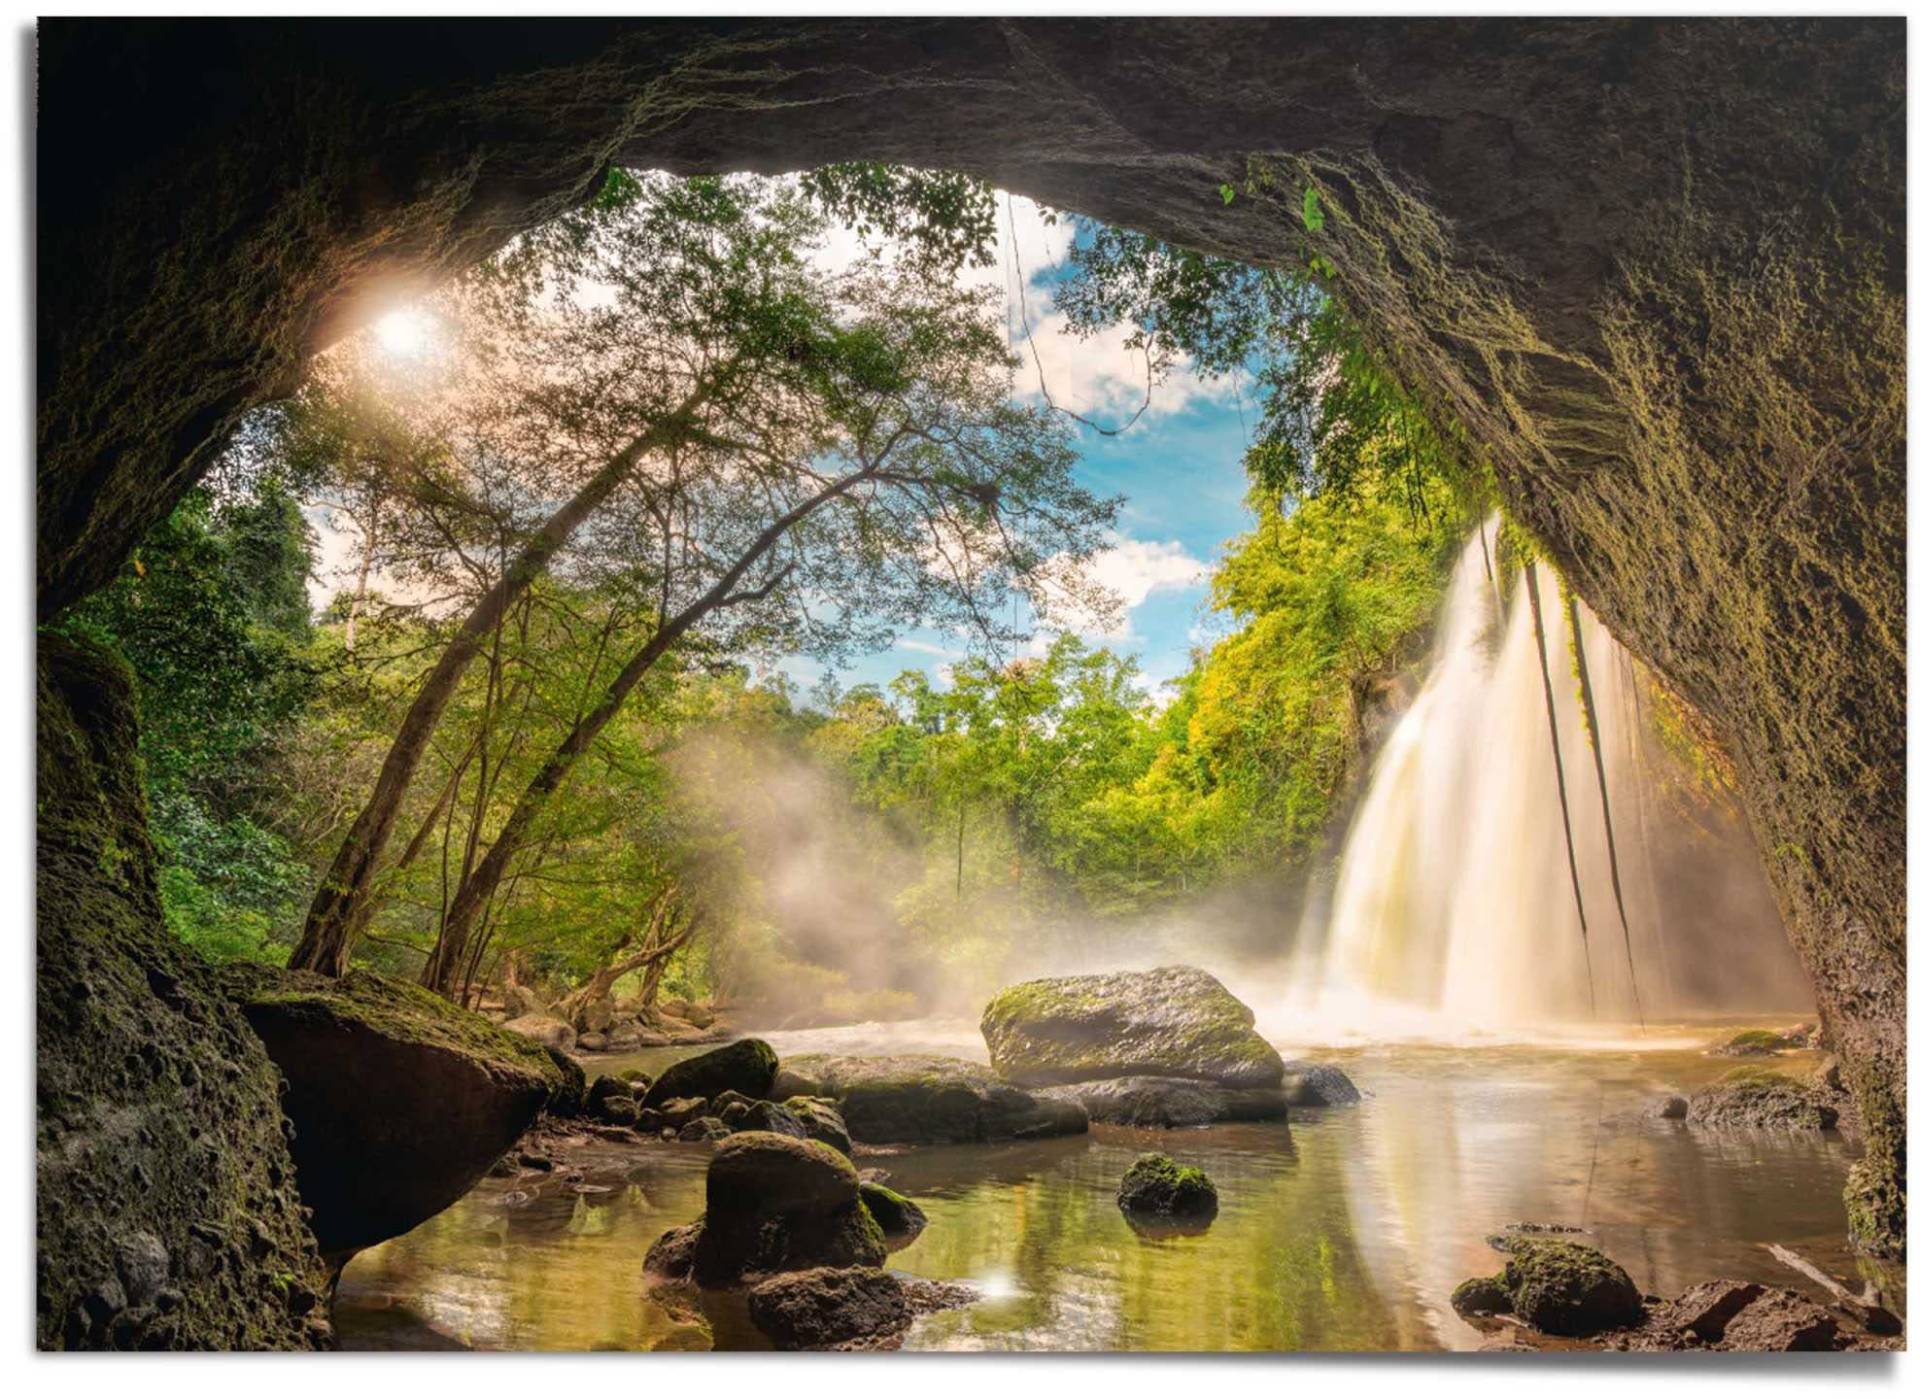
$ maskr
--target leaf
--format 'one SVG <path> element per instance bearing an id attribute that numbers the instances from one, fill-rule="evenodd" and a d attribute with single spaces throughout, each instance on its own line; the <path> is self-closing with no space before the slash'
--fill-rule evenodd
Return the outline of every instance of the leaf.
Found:
<path id="1" fill-rule="evenodd" d="M 1309 186 L 1303 194 L 1302 216 L 1306 229 L 1311 232 L 1317 232 L 1323 229 L 1325 222 L 1325 217 L 1317 190 Z"/>
<path id="2" fill-rule="evenodd" d="M 1219 187 L 1219 193 L 1224 205 L 1231 205 L 1236 195 L 1234 187 L 1229 183 L 1222 183 Z"/>

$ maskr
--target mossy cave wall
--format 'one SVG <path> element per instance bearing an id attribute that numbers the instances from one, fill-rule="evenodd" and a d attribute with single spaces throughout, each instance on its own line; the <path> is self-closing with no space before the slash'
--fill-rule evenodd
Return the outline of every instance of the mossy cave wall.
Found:
<path id="1" fill-rule="evenodd" d="M 1344 21 L 544 21 L 44 23 L 40 29 L 39 598 L 43 618 L 100 584 L 205 465 L 238 414 L 295 383 L 309 355 L 398 296 L 452 273 L 590 192 L 611 160 L 681 170 L 783 170 L 854 157 L 963 168 L 1037 199 L 1257 262 L 1320 252 L 1377 347 L 1490 458 L 1507 501 L 1613 632 L 1701 709 L 1732 757 L 1787 920 L 1868 1125 L 1869 1151 L 1849 1193 L 1860 1241 L 1886 1254 L 1904 1250 L 1905 1054 L 1904 23 L 1898 20 Z M 48 970 L 43 868 L 41 1016 L 74 988 Z M 1300 216 L 1309 184 L 1327 212 L 1316 232 Z"/>

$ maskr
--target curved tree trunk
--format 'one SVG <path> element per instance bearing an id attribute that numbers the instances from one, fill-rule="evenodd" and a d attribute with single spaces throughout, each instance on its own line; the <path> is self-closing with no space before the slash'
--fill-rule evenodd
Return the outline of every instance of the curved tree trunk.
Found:
<path id="1" fill-rule="evenodd" d="M 504 574 L 470 611 L 420 687 L 398 729 L 371 794 L 318 886 L 300 941 L 288 962 L 290 968 L 340 975 L 346 970 L 360 907 L 366 898 L 412 779 L 454 691 L 486 639 L 577 528 L 627 476 L 644 455 L 675 438 L 711 391 L 711 383 L 700 386 L 670 415 L 630 441 L 542 525 Z"/>

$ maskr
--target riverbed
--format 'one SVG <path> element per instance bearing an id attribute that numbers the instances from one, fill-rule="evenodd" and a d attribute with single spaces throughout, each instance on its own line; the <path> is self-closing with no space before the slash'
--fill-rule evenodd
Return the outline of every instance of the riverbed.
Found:
<path id="1" fill-rule="evenodd" d="M 1290 1122 L 1154 1132 L 1097 1126 L 1084 1137 L 856 1155 L 927 1211 L 928 1228 L 888 1263 L 906 1274 L 972 1281 L 985 1300 L 917 1322 L 905 1349 L 1097 1351 L 1473 1350 L 1484 1339 L 1446 1304 L 1456 1282 L 1500 1265 L 1484 1236 L 1517 1223 L 1569 1225 L 1624 1266 L 1644 1291 L 1669 1297 L 1692 1283 L 1723 1275 L 1811 1287 L 1763 1247 L 1781 1243 L 1847 1282 L 1858 1281 L 1839 1195 L 1855 1147 L 1844 1136 L 1697 1131 L 1649 1116 L 1648 1105 L 1667 1092 L 1687 1093 L 1727 1072 L 1729 1061 L 1704 1054 L 1726 1025 L 1675 1025 L 1568 1040 L 1398 1044 L 1361 1047 L 1280 1046 L 1286 1056 L 1339 1063 L 1367 1096 L 1358 1107 L 1297 1111 Z M 701 1213 L 708 1145 L 590 1143 L 566 1154 L 586 1179 L 486 1179 L 443 1214 L 351 1261 L 338 1288 L 334 1321 L 343 1347 L 541 1350 L 756 1348 L 763 1345 L 733 1296 L 709 1293 L 702 1308 L 650 1289 L 640 1261 L 658 1234 Z M 1122 1172 L 1141 1150 L 1162 1149 L 1209 1172 L 1221 1192 L 1220 1215 L 1200 1233 L 1137 1233 L 1112 1202 Z M 781 1053 L 943 1053 L 984 1060 L 984 1046 L 970 1021 L 920 1022 L 766 1034 Z M 589 1074 L 635 1064 L 652 1070 L 695 1051 L 671 1050 L 589 1060 Z M 1904 1314 L 1904 1270 L 1878 1278 Z M 1806 1054 L 1777 1061 L 1781 1068 L 1811 1068 Z"/>

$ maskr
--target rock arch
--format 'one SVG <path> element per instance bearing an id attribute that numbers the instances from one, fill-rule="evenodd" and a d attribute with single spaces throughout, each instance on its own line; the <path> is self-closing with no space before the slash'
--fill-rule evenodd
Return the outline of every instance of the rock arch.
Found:
<path id="1" fill-rule="evenodd" d="M 1783 908 L 1868 1125 L 1869 1151 L 1850 1191 L 1859 1237 L 1884 1252 L 1904 1249 L 1905 979 L 1904 25 L 1901 21 L 758 20 L 754 21 L 43 22 L 39 35 L 39 600 L 43 618 L 100 584 L 198 473 L 240 412 L 294 384 L 308 355 L 403 291 L 450 274 L 587 194 L 611 160 L 681 169 L 788 169 L 858 157 L 963 168 L 1040 199 L 1254 262 L 1298 256 L 1302 190 L 1319 189 L 1330 216 L 1316 238 L 1363 324 L 1409 380 L 1459 417 L 1493 462 L 1508 500 L 1611 629 L 1702 709 L 1732 757 Z"/>

